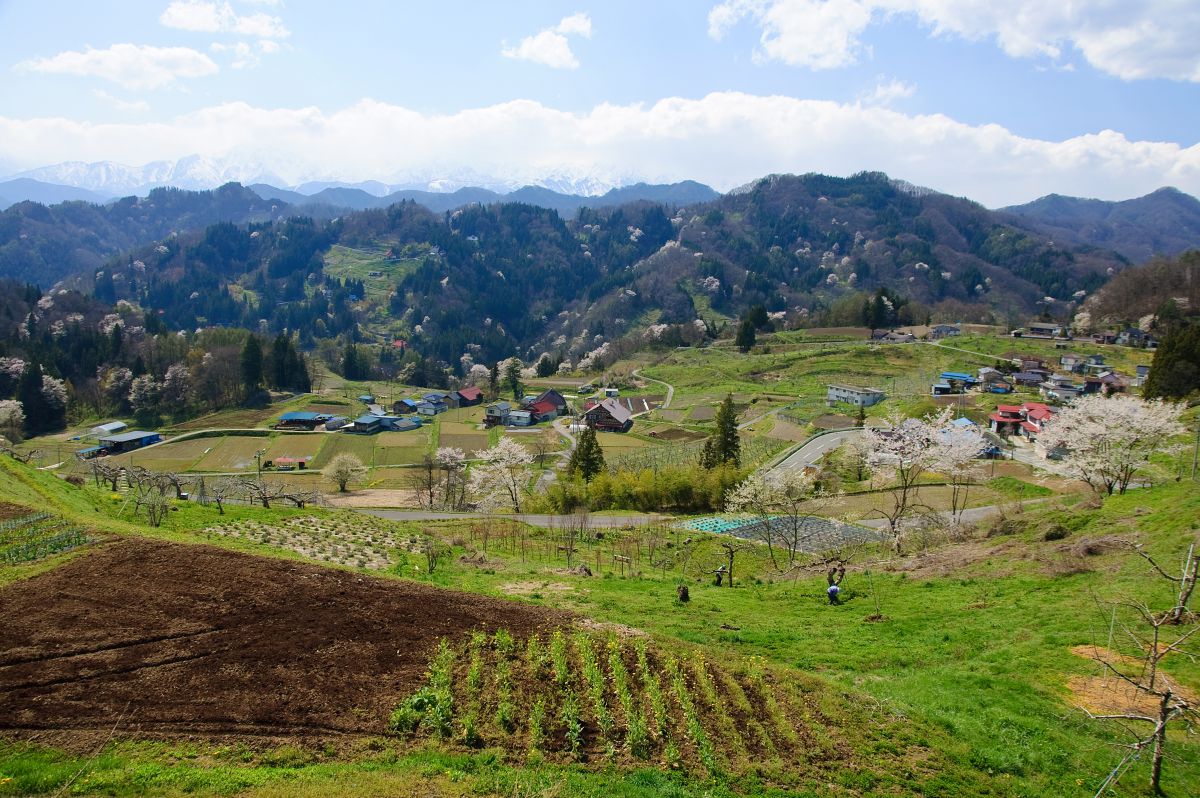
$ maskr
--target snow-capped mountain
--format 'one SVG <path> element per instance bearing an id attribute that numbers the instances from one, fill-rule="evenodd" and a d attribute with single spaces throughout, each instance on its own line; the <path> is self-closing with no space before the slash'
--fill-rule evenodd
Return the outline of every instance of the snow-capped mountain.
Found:
<path id="1" fill-rule="evenodd" d="M 525 186 L 537 186 L 561 193 L 582 196 L 600 196 L 613 189 L 652 179 L 644 175 L 594 173 L 585 168 L 538 173 L 525 169 L 502 175 L 482 173 L 467 167 L 433 167 L 400 171 L 384 176 L 385 180 L 345 181 L 340 176 L 296 169 L 294 164 L 271 164 L 270 156 L 249 158 L 214 158 L 192 155 L 173 161 L 155 161 L 137 167 L 106 161 L 92 163 L 66 162 L 10 174 L 8 178 L 23 178 L 84 189 L 110 197 L 145 194 L 154 187 L 169 186 L 195 190 L 210 189 L 234 180 L 245 185 L 264 183 L 310 195 L 330 187 L 359 188 L 375 196 L 384 196 L 395 191 L 412 190 L 447 193 L 470 187 L 484 188 L 504 195 Z"/>

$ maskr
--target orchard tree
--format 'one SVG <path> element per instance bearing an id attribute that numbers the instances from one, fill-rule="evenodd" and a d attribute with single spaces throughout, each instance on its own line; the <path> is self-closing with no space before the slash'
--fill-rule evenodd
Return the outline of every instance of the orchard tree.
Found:
<path id="1" fill-rule="evenodd" d="M 346 492 L 350 482 L 357 480 L 367 473 L 367 469 L 358 457 L 348 452 L 336 455 L 323 470 L 322 474 L 330 481 L 337 485 L 339 492 Z"/>
<path id="2" fill-rule="evenodd" d="M 532 477 L 532 456 L 523 446 L 504 436 L 495 448 L 476 451 L 475 456 L 480 462 L 473 467 L 470 473 L 469 492 L 479 506 L 490 511 L 509 505 L 515 513 L 519 513 L 521 500 Z"/>
<path id="3" fill-rule="evenodd" d="M 813 477 L 802 470 L 775 469 L 766 473 L 757 472 L 748 477 L 726 496 L 726 510 L 751 514 L 759 520 L 753 530 L 756 538 L 766 544 L 770 558 L 776 569 L 780 569 L 775 547 L 782 547 L 787 556 L 787 567 L 793 567 L 798 556 L 809 547 L 815 530 L 809 522 L 809 518 L 820 510 L 834 496 L 819 489 Z"/>
<path id="4" fill-rule="evenodd" d="M 1148 464 L 1152 455 L 1162 452 L 1170 439 L 1187 431 L 1179 421 L 1180 407 L 1173 403 L 1119 394 L 1108 398 L 1094 394 L 1080 397 L 1048 421 L 1040 437 L 1040 442 L 1065 451 L 1065 463 L 1074 475 L 1086 482 L 1097 492 L 1124 493 L 1137 473 Z"/>

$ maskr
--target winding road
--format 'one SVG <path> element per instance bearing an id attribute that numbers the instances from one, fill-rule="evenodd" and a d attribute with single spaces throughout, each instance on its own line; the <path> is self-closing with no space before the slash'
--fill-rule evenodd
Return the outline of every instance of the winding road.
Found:
<path id="1" fill-rule="evenodd" d="M 861 434 L 861 428 L 851 428 L 826 433 L 810 439 L 794 452 L 777 464 L 774 469 L 789 471 L 801 470 L 814 465 L 827 453 L 841 446 L 845 443 Z"/>

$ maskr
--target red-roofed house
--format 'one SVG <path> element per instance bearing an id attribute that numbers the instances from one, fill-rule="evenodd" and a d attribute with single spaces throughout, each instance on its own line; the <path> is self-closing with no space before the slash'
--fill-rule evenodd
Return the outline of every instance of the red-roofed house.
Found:
<path id="1" fill-rule="evenodd" d="M 551 420 L 557 417 L 557 409 L 553 403 L 549 401 L 544 400 L 531 403 L 527 408 L 533 415 L 533 420 L 536 422 Z"/>
<path id="2" fill-rule="evenodd" d="M 459 405 L 462 407 L 475 406 L 482 402 L 483 395 L 480 388 L 473 386 L 458 389 L 455 393 L 459 396 Z"/>
<path id="3" fill-rule="evenodd" d="M 1022 408 L 1018 406 L 1008 405 L 999 405 L 996 412 L 989 415 L 990 429 L 997 434 L 1012 434 L 1017 432 L 1023 419 L 1021 412 Z"/>

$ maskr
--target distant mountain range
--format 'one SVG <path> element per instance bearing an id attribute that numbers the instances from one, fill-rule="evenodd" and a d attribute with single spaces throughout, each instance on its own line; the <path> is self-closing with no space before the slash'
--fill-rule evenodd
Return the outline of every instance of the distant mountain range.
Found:
<path id="1" fill-rule="evenodd" d="M 1051 194 L 1024 205 L 1003 208 L 1000 212 L 1016 216 L 1022 226 L 1045 235 L 1062 244 L 1094 246 L 1113 250 L 1137 264 L 1157 255 L 1172 256 L 1200 246 L 1200 200 L 1173 188 L 1163 188 L 1143 197 L 1117 202 L 1078 198 Z"/>
<path id="2" fill-rule="evenodd" d="M 386 207 L 402 201 L 412 201 L 438 213 L 456 209 L 471 204 L 490 204 L 498 202 L 517 202 L 555 210 L 563 216 L 572 216 L 582 207 L 604 207 L 644 201 L 673 205 L 683 205 L 710 201 L 720 197 L 719 193 L 707 186 L 692 180 L 668 185 L 651 185 L 643 183 L 612 189 L 600 196 L 585 196 L 559 193 L 543 187 L 527 186 L 505 194 L 478 187 L 461 188 L 449 193 L 408 189 L 377 196 L 360 187 L 329 186 L 307 195 L 300 191 L 291 191 L 264 184 L 254 184 L 247 187 L 264 199 L 279 199 L 299 207 L 317 205 L 356 210 Z"/>

